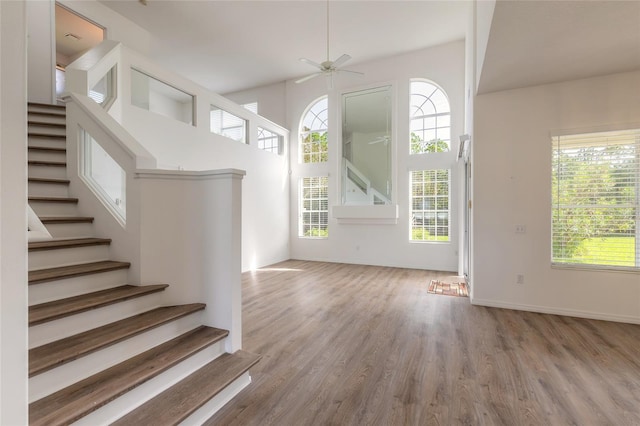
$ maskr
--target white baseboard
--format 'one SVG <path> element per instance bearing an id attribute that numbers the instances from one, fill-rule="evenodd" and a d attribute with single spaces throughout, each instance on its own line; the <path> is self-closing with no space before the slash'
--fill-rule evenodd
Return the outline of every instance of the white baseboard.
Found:
<path id="1" fill-rule="evenodd" d="M 511 303 L 484 299 L 472 298 L 470 303 L 473 305 L 508 309 L 558 315 L 590 319 L 609 321 L 636 324 L 640 324 L 640 317 L 621 315 L 614 315 L 595 312 L 574 310 L 570 309 L 555 308 L 543 306 Z"/>

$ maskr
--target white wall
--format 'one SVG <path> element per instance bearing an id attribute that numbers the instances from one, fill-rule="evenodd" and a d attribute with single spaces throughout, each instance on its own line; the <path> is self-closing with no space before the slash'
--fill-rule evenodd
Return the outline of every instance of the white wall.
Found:
<path id="1" fill-rule="evenodd" d="M 550 132 L 556 130 L 587 130 L 634 123 L 640 127 L 640 71 L 480 95 L 475 98 L 474 161 L 474 292 L 473 303 L 485 305 L 640 323 L 640 273 L 605 272 L 551 268 L 551 151 Z M 515 234 L 515 224 L 526 225 L 526 234 Z M 525 285 L 516 285 L 516 274 L 525 274 Z"/>
<path id="2" fill-rule="evenodd" d="M 18 425 L 27 424 L 27 244 L 27 224 L 26 137 L 26 83 L 27 79 L 26 60 L 26 7 L 24 2 L 0 1 L 0 211 L 0 349 L 0 425 Z"/>
<path id="3" fill-rule="evenodd" d="M 478 86 L 484 62 L 485 55 L 489 39 L 492 20 L 496 5 L 496 0 L 485 0 L 481 1 L 475 1 L 473 6 L 475 18 L 474 21 L 475 25 L 474 34 L 474 38 L 477 56 L 474 67 L 476 79 L 475 78 L 474 92 Z"/>
<path id="4" fill-rule="evenodd" d="M 54 27 L 55 23 L 54 0 L 45 0 L 43 1 L 27 1 L 28 43 L 28 99 L 33 102 L 52 103 L 54 99 L 55 89 L 55 46 Z"/>
<path id="5" fill-rule="evenodd" d="M 148 32 L 138 25 L 97 1 L 91 0 L 58 0 L 62 5 L 82 16 L 89 19 L 106 28 L 106 35 L 105 39 L 117 41 L 121 42 L 128 47 L 133 49 L 143 54 L 148 54 L 150 50 L 152 36 Z"/>
<path id="6" fill-rule="evenodd" d="M 55 95 L 55 6 L 54 0 L 33 0 L 27 1 L 28 43 L 28 96 L 30 101 L 48 103 L 52 103 Z M 118 41 L 144 54 L 149 52 L 151 41 L 151 35 L 145 30 L 97 1 L 77 0 L 60 0 L 59 2 L 66 7 L 106 28 L 106 39 Z"/>
<path id="7" fill-rule="evenodd" d="M 256 146 L 251 146 L 209 133 L 204 125 L 205 132 L 192 126 L 177 121 L 169 122 L 163 117 L 134 107 L 124 115 L 123 124 L 140 143 L 154 155 L 160 165 L 188 170 L 202 170 L 234 168 L 248 172 L 242 182 L 242 271 L 289 259 L 288 208 L 288 181 L 286 157 L 259 150 Z M 190 206 L 183 206 L 186 213 Z"/>
<path id="8" fill-rule="evenodd" d="M 281 126 L 286 127 L 286 84 L 281 82 L 244 91 L 225 94 L 223 95 L 237 104 L 245 104 L 258 101 L 258 113 L 269 120 Z"/>
<path id="9" fill-rule="evenodd" d="M 458 207 L 457 139 L 463 133 L 465 57 L 464 42 L 458 41 L 411 53 L 347 67 L 365 73 L 364 78 L 342 73 L 335 78 L 335 89 L 329 93 L 330 118 L 329 123 L 329 163 L 311 166 L 298 164 L 297 135 L 301 116 L 310 103 L 328 92 L 324 78 L 319 78 L 300 84 L 289 81 L 286 88 L 287 102 L 287 127 L 291 130 L 290 155 L 292 172 L 291 183 L 291 258 L 453 271 L 458 271 Z M 397 225 L 367 225 L 340 224 L 330 216 L 329 237 L 324 240 L 299 238 L 297 196 L 299 178 L 305 176 L 329 175 L 329 189 L 330 205 L 337 205 L 340 199 L 338 137 L 340 120 L 337 114 L 340 91 L 378 84 L 382 85 L 392 83 L 396 92 L 397 110 L 397 120 L 395 132 L 400 148 L 395 151 L 397 162 L 395 170 L 395 198 L 399 205 L 399 219 Z M 409 243 L 409 169 L 410 165 L 428 168 L 446 167 L 452 169 L 451 220 L 451 241 L 447 243 Z M 410 78 L 427 78 L 441 86 L 449 96 L 452 113 L 452 149 L 449 153 L 409 157 L 409 82 Z"/>

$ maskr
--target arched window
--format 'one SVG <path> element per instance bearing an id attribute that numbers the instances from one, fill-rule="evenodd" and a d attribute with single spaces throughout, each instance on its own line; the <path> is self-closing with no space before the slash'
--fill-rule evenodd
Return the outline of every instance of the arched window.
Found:
<path id="1" fill-rule="evenodd" d="M 445 152 L 450 150 L 451 117 L 449 101 L 445 92 L 432 82 L 417 79 L 410 82 L 410 154 L 416 154 L 438 152 Z"/>
<path id="2" fill-rule="evenodd" d="M 325 96 L 311 103 L 303 115 L 300 126 L 300 161 L 303 163 L 319 163 L 328 161 L 328 143 L 327 139 L 328 121 L 328 98 Z"/>

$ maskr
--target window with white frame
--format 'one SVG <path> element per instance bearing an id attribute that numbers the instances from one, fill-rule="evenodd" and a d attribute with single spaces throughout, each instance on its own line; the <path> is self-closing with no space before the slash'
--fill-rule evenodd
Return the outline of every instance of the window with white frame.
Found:
<path id="1" fill-rule="evenodd" d="M 552 263 L 556 265 L 575 265 L 599 268 L 640 269 L 640 129 L 576 134 L 552 137 Z"/>
<path id="2" fill-rule="evenodd" d="M 449 101 L 445 92 L 435 84 L 425 80 L 415 79 L 410 82 L 410 154 L 417 154 L 439 152 L 445 152 L 450 150 L 451 128 L 451 117 Z"/>
<path id="3" fill-rule="evenodd" d="M 299 236 L 311 238 L 324 238 L 328 237 L 328 179 L 325 175 L 318 177 L 304 177 L 299 180 L 299 213 L 300 217 L 299 224 Z"/>
<path id="4" fill-rule="evenodd" d="M 300 161 L 303 163 L 319 163 L 328 161 L 328 98 L 324 96 L 310 105 L 303 115 L 300 127 Z"/>
<path id="5" fill-rule="evenodd" d="M 450 241 L 450 190 L 450 169 L 437 169 L 435 170 L 424 170 L 412 171 L 410 180 L 411 194 L 411 224 L 410 241 Z"/>
<path id="6" fill-rule="evenodd" d="M 242 143 L 247 143 L 247 120 L 244 119 L 215 106 L 211 105 L 210 114 L 210 132 L 218 134 Z"/>
<path id="7" fill-rule="evenodd" d="M 280 135 L 267 129 L 258 126 L 258 147 L 263 150 L 277 154 L 281 153 L 282 140 L 284 138 Z"/>

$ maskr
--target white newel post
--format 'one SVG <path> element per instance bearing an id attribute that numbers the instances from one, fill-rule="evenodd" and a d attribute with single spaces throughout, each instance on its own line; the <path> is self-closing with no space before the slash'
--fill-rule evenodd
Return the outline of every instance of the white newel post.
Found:
<path id="1" fill-rule="evenodd" d="M 166 292 L 166 300 L 172 303 L 189 303 L 202 302 L 207 304 L 203 324 L 229 330 L 226 348 L 227 352 L 234 352 L 242 347 L 241 307 L 241 187 L 244 171 L 232 169 L 206 171 L 138 170 L 136 176 L 140 184 L 140 232 L 141 280 L 142 284 L 165 283 L 170 285 Z"/>

